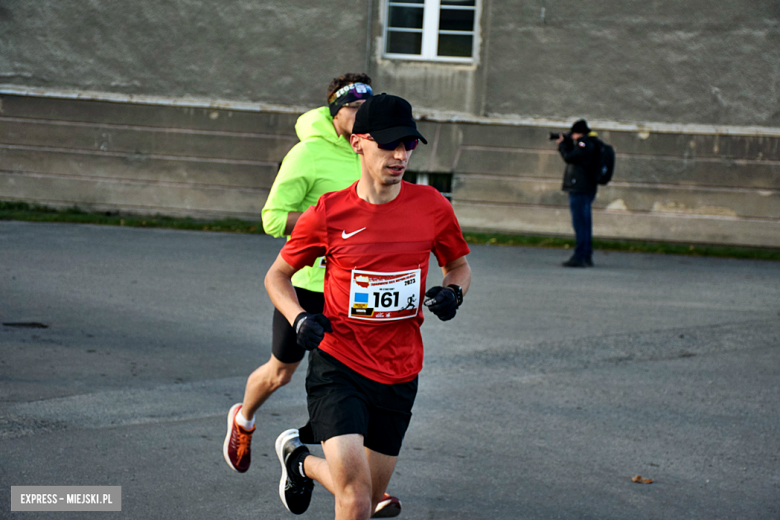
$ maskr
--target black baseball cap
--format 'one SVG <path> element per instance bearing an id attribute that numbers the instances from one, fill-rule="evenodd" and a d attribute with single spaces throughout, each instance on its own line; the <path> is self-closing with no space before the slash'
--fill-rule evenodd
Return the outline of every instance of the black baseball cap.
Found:
<path id="1" fill-rule="evenodd" d="M 369 134 L 378 144 L 385 144 L 404 139 L 418 138 L 427 145 L 427 140 L 419 133 L 412 115 L 412 107 L 405 99 L 396 96 L 383 93 L 369 98 L 360 107 L 356 114 L 352 134 Z"/>
<path id="2" fill-rule="evenodd" d="M 579 119 L 581 120 L 576 121 L 571 128 L 571 133 L 578 133 L 587 134 L 591 131 L 587 123 L 584 119 Z"/>

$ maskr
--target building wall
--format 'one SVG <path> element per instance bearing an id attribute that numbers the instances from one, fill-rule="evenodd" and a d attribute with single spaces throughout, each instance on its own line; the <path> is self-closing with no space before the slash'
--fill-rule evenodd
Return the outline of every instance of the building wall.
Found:
<path id="1" fill-rule="evenodd" d="M 91 209 L 213 217 L 229 216 L 258 219 L 281 159 L 297 140 L 292 129 L 298 113 L 226 108 L 186 107 L 4 95 L 0 97 L 0 199 L 33 201 L 61 207 L 75 205 Z M 656 130 L 621 128 L 601 130 L 600 135 L 615 146 L 618 152 L 615 179 L 601 190 L 594 206 L 594 233 L 600 237 L 780 247 L 780 135 L 723 135 L 708 133 L 691 134 L 668 129 Z M 561 235 L 571 235 L 567 197 L 560 191 L 563 163 L 546 133 L 557 128 L 534 121 L 518 124 L 498 124 L 490 121 L 454 122 L 428 119 L 418 125 L 430 143 L 415 150 L 409 169 L 420 172 L 453 174 L 453 204 L 463 227 L 472 230 Z"/>
<path id="2" fill-rule="evenodd" d="M 601 137 L 615 146 L 617 152 L 615 177 L 609 185 L 601 188 L 594 204 L 594 235 L 603 238 L 632 239 L 780 247 L 780 136 L 746 135 L 689 134 L 672 131 L 625 130 L 598 131 Z M 536 125 L 501 126 L 472 123 L 439 123 L 440 129 L 429 129 L 440 139 L 450 141 L 435 143 L 442 157 L 426 159 L 431 163 L 451 162 L 454 175 L 452 200 L 460 221 L 465 228 L 513 233 L 572 235 L 567 195 L 561 189 L 564 164 L 554 144 L 547 140 L 549 128 Z M 425 156 L 416 158 L 425 163 Z"/>
<path id="3" fill-rule="evenodd" d="M 377 1 L 372 32 L 372 72 L 386 89 L 408 97 L 415 107 L 429 111 L 463 112 L 479 116 L 567 119 L 582 117 L 595 120 L 642 123 L 665 122 L 780 127 L 780 3 L 771 0 L 716 2 L 700 0 L 681 2 L 673 0 L 584 2 L 577 0 L 481 0 L 479 53 L 473 66 L 435 64 L 382 59 L 383 3 Z"/>
<path id="4" fill-rule="evenodd" d="M 411 169 L 454 175 L 453 204 L 466 229 L 571 235 L 566 198 L 559 188 L 563 164 L 546 136 L 583 116 L 618 150 L 616 179 L 598 195 L 594 219 L 597 236 L 780 247 L 780 156 L 780 4 L 767 0 L 738 0 L 724 4 L 697 0 L 681 3 L 668 0 L 585 3 L 572 0 L 480 0 L 479 54 L 473 64 L 457 65 L 384 59 L 381 52 L 385 2 L 280 0 L 208 3 L 201 0 L 102 2 L 91 0 L 4 0 L 0 12 L 0 199 L 151 213 L 258 218 L 280 160 L 295 142 L 294 121 L 301 112 L 322 104 L 329 79 L 347 71 L 369 71 L 378 90 L 408 97 L 431 144 L 414 153 Z"/>
<path id="5" fill-rule="evenodd" d="M 257 220 L 284 154 L 298 141 L 294 131 L 296 113 L 263 113 L 222 109 L 164 106 L 0 95 L 0 199 L 28 201 L 59 207 L 77 206 L 86 209 L 201 217 L 235 217 Z"/>
<path id="6" fill-rule="evenodd" d="M 574 118 L 641 123 L 663 122 L 780 127 L 780 3 L 773 0 L 734 0 L 730 2 L 658 0 L 608 0 L 593 3 L 576 0 L 479 0 L 479 52 L 473 65 L 451 65 L 382 59 L 382 38 L 386 1 L 236 0 L 215 3 L 198 0 L 103 2 L 93 0 L 4 0 L 0 6 L 0 84 L 55 90 L 78 90 L 314 107 L 322 103 L 328 79 L 347 71 L 369 71 L 378 89 L 407 97 L 419 110 L 453 112 L 476 116 Z"/>
<path id="7" fill-rule="evenodd" d="M 584 2 L 576 0 L 496 0 L 487 2 L 489 26 L 485 52 L 488 56 L 485 115 L 496 114 L 570 118 L 575 116 L 610 121 L 695 123 L 726 125 L 780 126 L 780 3 L 770 0 L 716 2 L 705 0 L 680 1 L 670 0 L 611 0 L 599 2 Z M 542 7 L 546 13 L 541 21 Z"/>
<path id="8" fill-rule="evenodd" d="M 366 34 L 368 9 L 362 2 L 339 0 L 320 2 L 301 0 L 240 0 L 222 1 L 188 0 L 109 2 L 94 0 L 4 0 L 0 5 L 0 83 L 54 90 L 83 90 L 138 95 L 156 95 L 177 98 L 197 98 L 313 106 L 324 103 L 327 86 L 331 78 L 350 70 L 362 71 L 366 66 Z"/>

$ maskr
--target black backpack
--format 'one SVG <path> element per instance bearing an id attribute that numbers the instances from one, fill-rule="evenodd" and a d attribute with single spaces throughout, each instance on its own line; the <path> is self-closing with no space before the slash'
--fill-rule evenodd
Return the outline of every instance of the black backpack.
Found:
<path id="1" fill-rule="evenodd" d="M 597 159 L 594 164 L 595 181 L 600 185 L 605 185 L 609 183 L 613 177 L 615 161 L 615 152 L 613 147 L 597 138 L 595 138 L 598 148 L 598 152 Z"/>

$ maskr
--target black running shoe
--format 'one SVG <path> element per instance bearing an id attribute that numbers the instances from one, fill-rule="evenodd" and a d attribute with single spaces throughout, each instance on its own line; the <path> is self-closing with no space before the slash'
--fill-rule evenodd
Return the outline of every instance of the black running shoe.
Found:
<path id="1" fill-rule="evenodd" d="M 584 260 L 581 260 L 574 257 L 573 257 L 568 260 L 567 261 L 562 263 L 562 266 L 567 267 L 583 268 L 587 266 Z"/>
<path id="2" fill-rule="evenodd" d="M 281 433 L 275 443 L 276 452 L 282 467 L 282 474 L 279 489 L 280 496 L 286 508 L 294 514 L 302 514 L 308 509 L 312 494 L 314 483 L 312 479 L 301 476 L 300 468 L 291 466 L 301 453 L 308 452 L 308 448 L 300 442 L 298 429 L 290 429 Z"/>

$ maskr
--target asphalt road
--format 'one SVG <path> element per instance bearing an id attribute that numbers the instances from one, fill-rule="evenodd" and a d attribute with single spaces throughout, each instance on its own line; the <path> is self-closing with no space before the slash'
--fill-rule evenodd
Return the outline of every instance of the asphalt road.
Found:
<path id="1" fill-rule="evenodd" d="M 474 274 L 473 285 L 455 321 L 444 323 L 429 318 L 423 327 L 427 355 L 414 415 L 389 491 L 402 498 L 404 519 L 780 519 L 780 264 L 772 262 L 596 252 L 594 269 L 563 269 L 564 250 L 475 246 L 469 258 Z M 272 446 L 278 432 L 306 421 L 302 370 L 260 410 L 249 473 L 233 473 L 221 458 L 226 412 L 242 396 L 246 376 L 269 357 L 271 307 L 261 280 L 283 242 L 265 236 L 0 221 L 0 437 L 0 518 L 290 519 L 277 494 L 280 471 Z M 123 486 L 121 513 L 10 513 L 10 486 Z M 333 497 L 318 487 L 306 518 L 332 518 Z M 48 329 L 6 325 L 34 322 L 45 324 Z M 654 480 L 652 484 L 632 483 L 635 474 Z"/>

